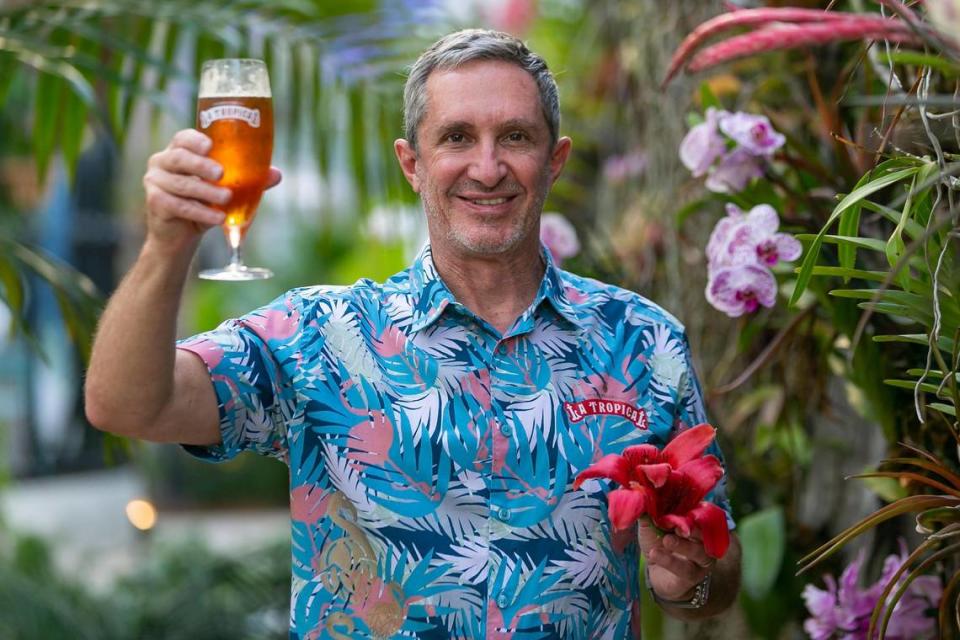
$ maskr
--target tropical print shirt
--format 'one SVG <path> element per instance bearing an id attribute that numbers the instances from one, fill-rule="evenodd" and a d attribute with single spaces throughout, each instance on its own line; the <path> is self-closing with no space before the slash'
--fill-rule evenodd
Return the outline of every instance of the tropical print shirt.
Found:
<path id="1" fill-rule="evenodd" d="M 311 287 L 292 290 L 261 309 L 180 343 L 205 361 L 219 402 L 222 445 L 186 448 L 205 459 L 227 460 L 245 449 L 278 458 L 289 464 L 292 537 L 291 639 L 379 638 L 547 640 L 622 639 L 639 636 L 638 551 L 634 533 L 612 535 L 606 512 L 606 480 L 590 480 L 576 491 L 570 486 L 577 474 L 602 456 L 645 441 L 662 445 L 679 431 L 705 421 L 704 406 L 682 327 L 674 318 L 637 294 L 560 270 L 542 250 L 546 271 L 535 300 L 504 335 L 457 302 L 434 268 L 429 245 L 410 268 L 381 284 L 364 279 L 349 287 Z M 711 496 L 729 512 L 722 485 Z"/>

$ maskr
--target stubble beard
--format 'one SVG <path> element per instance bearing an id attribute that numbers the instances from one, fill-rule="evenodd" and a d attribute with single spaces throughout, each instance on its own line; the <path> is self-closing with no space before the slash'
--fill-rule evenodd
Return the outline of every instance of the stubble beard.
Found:
<path id="1" fill-rule="evenodd" d="M 421 200 L 428 222 L 428 228 L 441 230 L 448 245 L 459 247 L 467 253 L 480 256 L 494 256 L 508 253 L 518 248 L 528 236 L 538 230 L 540 217 L 549 188 L 548 175 L 545 174 L 538 187 L 536 196 L 526 211 L 513 222 L 506 239 L 486 238 L 482 233 L 480 238 L 474 238 L 456 225 L 449 223 L 450 215 L 443 215 L 443 208 L 430 190 L 421 191 Z M 495 226 L 497 222 L 491 221 L 489 226 Z"/>

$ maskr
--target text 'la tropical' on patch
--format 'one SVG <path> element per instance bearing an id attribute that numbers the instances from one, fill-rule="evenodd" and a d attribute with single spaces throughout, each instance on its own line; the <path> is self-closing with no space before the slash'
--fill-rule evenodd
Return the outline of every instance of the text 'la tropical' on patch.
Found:
<path id="1" fill-rule="evenodd" d="M 576 402 L 564 402 L 563 406 L 571 422 L 578 422 L 587 416 L 594 415 L 610 415 L 623 417 L 632 422 L 639 429 L 648 430 L 648 420 L 646 412 L 643 408 L 636 407 L 629 403 L 618 400 L 596 399 L 589 399 Z"/>

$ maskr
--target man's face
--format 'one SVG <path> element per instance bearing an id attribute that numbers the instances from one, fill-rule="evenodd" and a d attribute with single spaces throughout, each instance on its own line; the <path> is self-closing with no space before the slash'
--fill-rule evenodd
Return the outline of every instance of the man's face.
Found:
<path id="1" fill-rule="evenodd" d="M 570 151 L 570 140 L 564 137 L 552 146 L 549 129 L 541 108 L 537 85 L 531 75 L 516 65 L 501 61 L 476 61 L 452 70 L 433 71 L 427 81 L 426 114 L 418 129 L 418 148 L 415 153 L 406 140 L 397 140 L 394 148 L 409 183 L 422 198 L 434 251 L 464 256 L 493 256 L 515 251 L 538 251 L 539 219 L 548 190 L 559 174 Z"/>

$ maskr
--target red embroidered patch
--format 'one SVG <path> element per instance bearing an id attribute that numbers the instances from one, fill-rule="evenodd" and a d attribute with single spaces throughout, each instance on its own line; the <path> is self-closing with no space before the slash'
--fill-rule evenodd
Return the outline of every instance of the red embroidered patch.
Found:
<path id="1" fill-rule="evenodd" d="M 634 423 L 637 428 L 643 430 L 648 429 L 648 418 L 644 409 L 619 400 L 590 399 L 577 402 L 564 402 L 563 406 L 571 422 L 578 422 L 587 416 L 600 414 L 624 417 Z"/>

